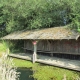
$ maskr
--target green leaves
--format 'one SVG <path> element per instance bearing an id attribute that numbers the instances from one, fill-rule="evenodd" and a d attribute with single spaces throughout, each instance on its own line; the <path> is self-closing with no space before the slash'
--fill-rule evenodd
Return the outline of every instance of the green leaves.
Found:
<path id="1" fill-rule="evenodd" d="M 80 9 L 79 7 L 80 3 L 79 3 L 80 1 L 78 0 L 54 0 L 56 1 L 50 0 L 45 1 L 47 0 L 8 0 L 4 1 L 6 0 L 2 1 L 4 0 L 0 1 L 0 12 L 1 10 L 0 17 L 0 24 L 4 23 L 3 22 L 7 23 L 6 26 L 6 31 L 10 33 L 10 32 L 24 29 L 36 29 L 52 27 L 57 26 L 61 26 L 65 25 L 70 24 L 73 26 L 76 25 L 75 26 L 76 30 L 77 28 L 76 23 L 77 19 L 79 23 L 80 21 L 79 17 L 78 18 L 77 15 L 78 13 L 78 16 L 80 15 L 79 12 L 80 14 Z M 71 15 L 74 14 L 75 14 L 75 16 Z M 73 28 L 75 28 L 73 27 L 71 27 Z"/>

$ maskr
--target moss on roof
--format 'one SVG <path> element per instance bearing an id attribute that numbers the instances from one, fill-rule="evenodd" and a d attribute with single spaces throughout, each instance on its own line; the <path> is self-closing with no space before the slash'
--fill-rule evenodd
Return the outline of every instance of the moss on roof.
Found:
<path id="1" fill-rule="evenodd" d="M 2 38 L 3 39 L 77 39 L 78 38 L 80 34 L 65 27 L 52 27 L 54 28 L 49 28 L 37 30 L 32 30 L 22 31 L 18 31 L 10 34 Z"/>

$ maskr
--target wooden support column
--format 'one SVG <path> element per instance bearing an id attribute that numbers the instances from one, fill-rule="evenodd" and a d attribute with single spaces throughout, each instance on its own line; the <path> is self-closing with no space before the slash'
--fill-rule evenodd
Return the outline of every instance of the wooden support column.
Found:
<path id="1" fill-rule="evenodd" d="M 32 60 L 34 64 L 36 62 L 37 58 L 37 41 L 33 41 L 34 50 L 33 55 L 33 60 Z"/>

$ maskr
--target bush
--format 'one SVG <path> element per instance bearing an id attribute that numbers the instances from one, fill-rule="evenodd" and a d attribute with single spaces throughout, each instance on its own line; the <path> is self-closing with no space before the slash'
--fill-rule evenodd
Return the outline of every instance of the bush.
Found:
<path id="1" fill-rule="evenodd" d="M 9 47 L 7 42 L 3 41 L 1 41 L 0 44 L 0 56 L 4 53 L 6 53 L 8 48 Z"/>

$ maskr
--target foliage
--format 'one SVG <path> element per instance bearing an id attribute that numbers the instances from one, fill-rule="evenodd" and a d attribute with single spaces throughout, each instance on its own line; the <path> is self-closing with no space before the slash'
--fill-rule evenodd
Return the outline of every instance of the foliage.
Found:
<path id="1" fill-rule="evenodd" d="M 54 0 L 56 1 L 52 0 L 46 0 L 48 1 L 44 0 L 1 0 L 0 3 L 0 28 L 1 34 L 3 30 L 3 34 L 1 35 L 4 35 L 8 33 L 10 33 L 14 31 L 25 29 L 36 29 L 45 28 L 49 27 L 60 26 L 68 24 L 72 24 L 70 26 L 73 30 L 73 28 L 78 29 L 80 28 L 80 23 L 79 25 L 80 19 L 80 7 L 79 9 L 80 5 L 80 0 Z"/>
<path id="2" fill-rule="evenodd" d="M 23 48 L 22 48 L 24 44 L 23 45 L 24 41 L 23 40 L 19 41 L 21 40 L 18 41 L 18 39 L 15 43 L 15 41 L 0 41 L 0 55 L 1 57 L 3 53 L 7 53 L 9 48 L 9 52 L 12 53 L 18 53 L 21 52 L 19 53 L 23 52 Z"/>
<path id="3" fill-rule="evenodd" d="M 3 53 L 6 53 L 8 48 L 9 48 L 8 43 L 4 41 L 0 41 L 0 55 L 1 57 Z"/>
<path id="4" fill-rule="evenodd" d="M 23 50 L 25 50 L 21 47 L 24 47 L 24 40 L 15 40 L 17 41 L 12 40 L 14 41 L 9 41 L 10 45 L 9 43 L 9 48 L 11 53 L 23 53 Z"/>
<path id="5" fill-rule="evenodd" d="M 12 59 L 8 58 L 7 55 L 4 55 L 0 58 L 0 80 L 20 80 L 18 78 L 19 77 L 19 73 L 16 70 L 17 70 L 16 67 L 15 68 Z M 13 67 L 14 67 L 14 68 Z"/>
<path id="6" fill-rule="evenodd" d="M 50 66 L 43 65 L 45 66 L 42 65 L 38 66 L 40 65 L 33 67 L 34 72 L 33 77 L 38 80 L 77 80 L 79 77 L 80 72 L 79 74 L 77 74 L 78 72 L 71 71 L 64 69 L 54 67 Z"/>

